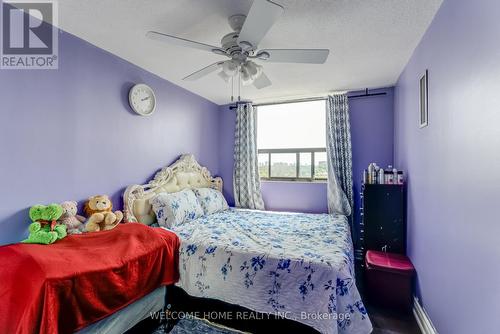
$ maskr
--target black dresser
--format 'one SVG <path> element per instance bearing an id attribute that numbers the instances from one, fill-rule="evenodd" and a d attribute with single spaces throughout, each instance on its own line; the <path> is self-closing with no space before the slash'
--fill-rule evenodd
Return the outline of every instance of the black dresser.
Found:
<path id="1" fill-rule="evenodd" d="M 376 250 L 402 254 L 406 254 L 406 218 L 405 190 L 404 185 L 389 185 L 367 184 L 362 187 L 360 211 L 361 218 L 358 239 L 356 243 L 355 258 L 358 265 L 364 268 L 364 257 L 367 250 Z"/>

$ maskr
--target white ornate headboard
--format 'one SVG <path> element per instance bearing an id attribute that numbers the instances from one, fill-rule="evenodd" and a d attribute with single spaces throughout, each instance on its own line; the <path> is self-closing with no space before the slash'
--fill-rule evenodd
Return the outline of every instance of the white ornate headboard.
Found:
<path id="1" fill-rule="evenodd" d="M 197 188 L 210 187 L 222 191 L 222 179 L 218 177 L 213 178 L 207 168 L 200 166 L 192 154 L 184 154 L 176 162 L 169 166 L 161 169 L 150 182 L 144 185 L 132 185 L 127 188 L 124 194 L 124 213 L 126 222 L 138 222 L 149 225 L 157 221 L 149 201 L 155 195 L 162 192 L 176 192 L 188 188 Z"/>

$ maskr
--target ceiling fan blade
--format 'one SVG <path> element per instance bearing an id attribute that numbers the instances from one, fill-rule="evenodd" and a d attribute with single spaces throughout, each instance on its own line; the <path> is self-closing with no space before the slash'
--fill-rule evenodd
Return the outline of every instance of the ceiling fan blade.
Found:
<path id="1" fill-rule="evenodd" d="M 284 11 L 283 7 L 269 0 L 254 0 L 243 26 L 239 34 L 238 41 L 239 44 L 246 49 L 256 49 L 259 43 L 274 24 L 277 19 L 281 16 Z M 247 45 L 248 42 L 251 45 Z"/>
<path id="2" fill-rule="evenodd" d="M 329 55 L 330 50 L 326 49 L 268 49 L 259 51 L 256 57 L 268 62 L 287 63 L 300 63 L 317 64 L 321 64 L 325 63 Z M 266 58 L 268 54 L 268 58 Z"/>
<path id="3" fill-rule="evenodd" d="M 254 80 L 253 84 L 257 89 L 261 89 L 272 85 L 272 83 L 268 77 L 263 73 L 255 80 Z"/>
<path id="4" fill-rule="evenodd" d="M 217 62 L 201 69 L 183 78 L 183 80 L 189 81 L 193 81 L 201 78 L 217 70 L 221 67 L 224 62 L 222 60 L 221 62 Z"/>
<path id="5" fill-rule="evenodd" d="M 225 51 L 218 47 L 186 39 L 157 32 L 153 31 L 146 32 L 147 37 L 153 40 L 164 42 L 173 45 L 184 47 L 192 48 L 205 51 L 211 52 L 222 55 L 227 55 Z"/>

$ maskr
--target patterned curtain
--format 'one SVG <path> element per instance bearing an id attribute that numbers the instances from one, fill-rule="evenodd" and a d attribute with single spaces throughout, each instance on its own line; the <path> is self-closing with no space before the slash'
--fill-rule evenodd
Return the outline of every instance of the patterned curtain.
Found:
<path id="1" fill-rule="evenodd" d="M 251 103 L 239 103 L 237 109 L 237 116 L 235 133 L 233 185 L 234 191 L 235 203 L 236 207 L 254 209 L 264 210 L 264 204 L 261 193 L 260 179 L 258 171 L 257 140 L 257 112 Z"/>
<path id="2" fill-rule="evenodd" d="M 348 98 L 346 94 L 339 94 L 328 97 L 326 111 L 326 135 L 327 141 L 326 145 L 327 151 L 328 177 L 328 203 L 329 213 L 335 213 L 350 216 L 352 211 L 353 203 L 352 159 L 351 141 Z"/>

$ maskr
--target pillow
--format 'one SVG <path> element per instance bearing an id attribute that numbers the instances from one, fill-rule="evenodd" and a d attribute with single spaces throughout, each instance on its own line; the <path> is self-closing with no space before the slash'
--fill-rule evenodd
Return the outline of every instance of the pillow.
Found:
<path id="1" fill-rule="evenodd" d="M 175 193 L 161 193 L 157 195 L 150 200 L 154 212 L 155 212 L 159 225 L 169 228 L 188 222 L 203 216 L 203 210 L 197 198 L 191 189 L 185 189 Z"/>
<path id="2" fill-rule="evenodd" d="M 193 190 L 204 211 L 205 215 L 223 211 L 228 209 L 229 207 L 223 195 L 220 191 L 210 188 L 199 188 Z"/>

